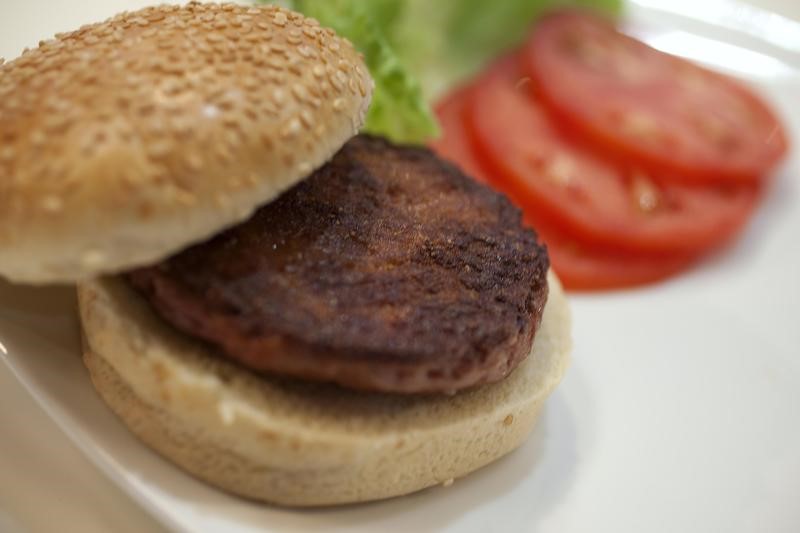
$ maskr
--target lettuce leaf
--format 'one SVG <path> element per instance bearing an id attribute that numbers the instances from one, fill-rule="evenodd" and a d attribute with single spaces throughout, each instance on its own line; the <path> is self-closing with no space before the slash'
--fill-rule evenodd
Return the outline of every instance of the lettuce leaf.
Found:
<path id="1" fill-rule="evenodd" d="M 446 0 L 435 2 L 423 0 L 407 0 L 408 11 L 406 21 L 400 29 L 401 35 L 394 44 L 401 58 L 411 71 L 420 78 L 427 98 L 435 99 L 454 85 L 472 76 L 497 55 L 523 42 L 533 22 L 548 10 L 569 6 L 595 9 L 610 15 L 618 15 L 622 7 L 622 0 L 506 0 L 494 2 L 483 0 Z M 417 35 L 428 35 L 427 42 L 418 40 Z M 427 21 L 428 27 L 421 27 L 422 21 Z"/>
<path id="2" fill-rule="evenodd" d="M 386 136 L 397 142 L 420 142 L 438 134 L 438 125 L 424 96 L 420 84 L 403 65 L 392 44 L 392 34 L 404 8 L 404 0 L 295 0 L 293 8 L 320 21 L 324 25 L 332 27 L 337 33 L 348 38 L 364 54 L 366 63 L 376 84 L 365 127 L 366 131 Z"/>
<path id="3" fill-rule="evenodd" d="M 429 104 L 451 86 L 474 74 L 491 58 L 522 41 L 533 20 L 548 9 L 568 5 L 594 8 L 616 16 L 622 6 L 622 0 L 506 0 L 495 2 L 484 0 L 289 0 L 289 7 L 315 18 L 351 41 L 363 54 L 376 86 L 365 129 L 369 132 L 386 136 L 397 142 L 421 143 L 438 135 L 438 125 Z"/>

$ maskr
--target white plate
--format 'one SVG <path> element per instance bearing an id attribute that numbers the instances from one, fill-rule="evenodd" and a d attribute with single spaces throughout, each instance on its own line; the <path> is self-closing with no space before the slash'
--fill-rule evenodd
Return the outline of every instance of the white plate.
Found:
<path id="1" fill-rule="evenodd" d="M 331 510 L 287 511 L 233 498 L 193 480 L 140 445 L 117 421 L 95 395 L 80 361 L 73 295 L 70 289 L 29 289 L 0 284 L 0 351 L 7 365 L 68 436 L 113 480 L 170 528 L 189 531 L 291 531 L 296 530 L 399 531 L 476 531 L 753 532 L 795 532 L 800 530 L 800 332 L 800 193 L 797 188 L 800 163 L 795 149 L 740 242 L 693 271 L 664 284 L 640 290 L 573 298 L 575 347 L 573 368 L 547 405 L 542 422 L 528 443 L 513 455 L 447 488 L 438 488 L 391 501 Z M 671 1 L 669 9 L 647 7 L 652 1 L 642 0 L 631 8 L 631 29 L 658 47 L 692 57 L 751 81 L 779 110 L 796 141 L 800 142 L 800 32 L 788 20 L 765 15 L 727 2 Z M 47 18 L 50 25 L 105 16 L 125 2 L 67 2 L 62 6 L 66 19 Z M 38 36 L 57 30 L 38 20 L 15 30 Z"/>

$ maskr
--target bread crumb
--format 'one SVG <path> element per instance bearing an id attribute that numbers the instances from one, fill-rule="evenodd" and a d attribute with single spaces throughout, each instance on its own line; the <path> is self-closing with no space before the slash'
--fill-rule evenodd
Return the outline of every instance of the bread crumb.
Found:
<path id="1" fill-rule="evenodd" d="M 454 484 L 454 479 L 452 478 L 450 478 L 442 482 L 441 486 L 447 488 L 445 487 L 449 487 Z"/>

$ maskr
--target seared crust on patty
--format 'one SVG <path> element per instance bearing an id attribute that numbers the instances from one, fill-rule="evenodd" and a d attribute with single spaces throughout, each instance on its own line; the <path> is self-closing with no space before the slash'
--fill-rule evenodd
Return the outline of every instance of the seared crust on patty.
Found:
<path id="1" fill-rule="evenodd" d="M 528 354 L 547 298 L 548 256 L 532 231 L 521 226 L 521 213 L 502 196 L 477 183 L 424 148 L 394 146 L 382 139 L 361 135 L 348 142 L 329 164 L 276 200 L 260 209 L 250 220 L 155 266 L 130 272 L 127 277 L 166 321 L 188 334 L 209 341 L 225 355 L 254 370 L 336 383 L 349 388 L 403 393 L 448 392 L 502 379 Z"/>

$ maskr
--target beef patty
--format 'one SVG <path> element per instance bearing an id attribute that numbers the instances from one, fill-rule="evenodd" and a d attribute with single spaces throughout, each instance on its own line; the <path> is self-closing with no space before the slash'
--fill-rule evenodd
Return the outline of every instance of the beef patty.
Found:
<path id="1" fill-rule="evenodd" d="M 256 371 L 337 383 L 348 388 L 404 393 L 449 392 L 502 379 L 529 354 L 547 296 L 548 256 L 532 231 L 521 226 L 521 213 L 502 196 L 477 183 L 424 148 L 395 146 L 382 139 L 361 135 L 348 142 L 332 161 L 301 183 L 255 213 L 250 220 L 157 265 L 127 273 L 128 280 L 166 321 L 188 334 L 213 344 L 226 356 Z"/>

